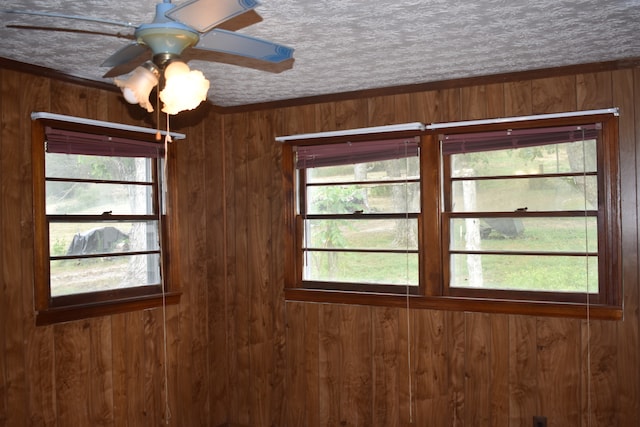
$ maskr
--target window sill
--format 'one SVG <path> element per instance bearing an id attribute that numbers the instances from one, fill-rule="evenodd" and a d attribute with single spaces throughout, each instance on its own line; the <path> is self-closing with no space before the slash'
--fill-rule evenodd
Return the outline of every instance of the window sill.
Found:
<path id="1" fill-rule="evenodd" d="M 425 309 L 455 311 L 463 311 L 539 316 L 563 317 L 605 320 L 622 320 L 622 308 L 617 306 L 572 303 L 487 299 L 478 299 L 446 296 L 432 297 L 421 296 L 356 292 L 334 291 L 299 288 L 285 288 L 285 300 L 291 301 L 363 305 L 397 307 L 402 308 Z"/>
<path id="2" fill-rule="evenodd" d="M 177 292 L 170 292 L 163 295 L 155 295 L 129 298 L 88 304 L 70 305 L 58 307 L 54 307 L 37 312 L 36 317 L 36 325 L 39 326 L 65 322 L 92 317 L 102 316 L 147 309 L 162 306 L 164 301 L 167 305 L 179 304 L 181 293 Z"/>

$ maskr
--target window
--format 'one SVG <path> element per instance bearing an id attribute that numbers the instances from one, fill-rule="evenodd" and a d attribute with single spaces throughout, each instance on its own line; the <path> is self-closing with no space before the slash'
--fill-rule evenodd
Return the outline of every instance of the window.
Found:
<path id="1" fill-rule="evenodd" d="M 621 314 L 619 190 L 617 116 L 608 112 L 534 117 L 519 120 L 433 125 L 405 147 L 404 155 L 392 161 L 366 154 L 368 148 L 383 143 L 361 139 L 357 143 L 293 140 L 286 145 L 284 160 L 292 165 L 288 187 L 293 201 L 289 241 L 287 299 L 390 305 L 477 311 L 580 316 L 619 318 Z"/>
<path id="2" fill-rule="evenodd" d="M 65 123 L 49 123 L 37 120 L 34 124 L 34 197 L 36 234 L 36 305 L 38 323 L 48 323 L 157 305 L 163 301 L 175 302 L 178 296 L 170 291 L 169 280 L 162 279 L 171 275 L 166 261 L 170 247 L 163 182 L 164 144 L 152 142 L 153 135 L 141 140 L 139 134 L 114 135 L 115 131 L 102 129 L 74 130 Z"/>
<path id="3" fill-rule="evenodd" d="M 420 179 L 418 138 L 306 146 L 296 148 L 296 165 L 299 188 L 299 201 L 298 226 L 301 239 L 301 282 L 309 288 L 395 292 L 405 292 L 406 285 L 416 291 L 418 284 L 418 248 L 420 201 Z"/>
<path id="4" fill-rule="evenodd" d="M 607 273 L 600 259 L 599 245 L 606 249 L 605 232 L 599 242 L 598 230 L 605 218 L 605 203 L 599 203 L 599 198 L 598 171 L 605 166 L 598 162 L 598 141 L 603 141 L 601 122 L 587 124 L 445 135 L 441 138 L 443 161 L 444 190 L 443 235 L 447 236 L 444 255 L 445 288 L 450 295 L 465 296 L 481 296 L 559 301 L 584 301 L 587 293 L 593 303 L 607 301 L 606 282 L 600 283 L 599 276 L 605 278 Z M 599 273 L 599 263 L 604 268 Z"/>

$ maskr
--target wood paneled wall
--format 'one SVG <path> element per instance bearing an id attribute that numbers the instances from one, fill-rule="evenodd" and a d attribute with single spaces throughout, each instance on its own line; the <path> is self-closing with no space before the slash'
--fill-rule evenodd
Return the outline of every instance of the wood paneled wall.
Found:
<path id="1" fill-rule="evenodd" d="M 0 68 L 0 426 L 223 426 L 227 419 L 220 384 L 226 384 L 218 370 L 226 353 L 218 351 L 225 338 L 224 318 L 219 307 L 207 302 L 220 287 L 209 286 L 222 280 L 224 268 L 221 209 L 223 203 L 219 160 L 220 122 L 207 108 L 172 121 L 178 129 L 189 134 L 188 141 L 173 142 L 171 153 L 177 157 L 178 208 L 182 271 L 182 300 L 178 306 L 101 317 L 49 326 L 36 327 L 33 299 L 33 232 L 31 162 L 31 111 L 43 111 L 142 126 L 153 127 L 154 115 L 141 114 L 138 107 L 125 104 L 116 93 Z M 168 410 L 165 402 L 165 363 L 168 382 Z M 166 361 L 165 356 L 165 324 L 166 328 Z"/>
<path id="2" fill-rule="evenodd" d="M 0 426 L 44 425 L 59 426 L 150 426 L 163 425 L 186 426 L 532 426 L 532 415 L 545 415 L 550 426 L 636 426 L 640 415 L 640 359 L 638 266 L 638 146 L 640 142 L 640 69 L 621 70 L 321 103 L 220 115 L 205 107 L 173 119 L 171 127 L 187 134 L 187 140 L 172 143 L 177 162 L 177 190 L 183 296 L 179 306 L 123 314 L 35 328 L 32 281 L 33 249 L 29 113 L 36 110 L 149 126 L 152 118 L 123 103 L 117 94 L 11 70 L 0 70 Z M 324 304 L 283 301 L 283 206 L 279 148 L 273 136 L 414 121 L 436 122 L 611 107 L 620 107 L 624 297 L 624 321 L 590 321 L 575 319 Z M 167 368 L 169 411 L 165 404 L 165 362 Z"/>

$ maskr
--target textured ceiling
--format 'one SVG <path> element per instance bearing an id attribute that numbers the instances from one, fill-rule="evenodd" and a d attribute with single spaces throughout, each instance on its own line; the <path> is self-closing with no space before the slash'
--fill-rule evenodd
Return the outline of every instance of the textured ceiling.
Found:
<path id="1" fill-rule="evenodd" d="M 257 10 L 263 20 L 238 31 L 295 48 L 293 67 L 279 73 L 270 72 L 221 63 L 192 60 L 190 66 L 203 72 L 211 80 L 210 101 L 219 106 L 234 106 L 359 90 L 570 65 L 640 57 L 640 0 L 478 0 L 474 1 L 452 0 L 261 0 Z M 9 28 L 5 25 L 46 26 L 89 30 L 102 33 L 131 35 L 134 30 L 106 24 L 56 18 L 0 13 L 0 57 L 55 69 L 72 75 L 99 81 L 112 81 L 101 77 L 107 70 L 100 67 L 101 62 L 130 40 L 105 35 Z M 142 24 L 153 20 L 155 0 L 112 0 L 107 2 L 94 0 L 0 0 L 0 8 L 54 12 Z"/>

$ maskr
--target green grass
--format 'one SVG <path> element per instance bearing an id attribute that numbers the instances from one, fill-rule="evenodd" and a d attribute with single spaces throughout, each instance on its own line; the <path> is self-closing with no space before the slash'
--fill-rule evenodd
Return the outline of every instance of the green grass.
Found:
<path id="1" fill-rule="evenodd" d="M 510 289 L 565 292 L 584 292 L 588 283 L 591 290 L 597 289 L 597 258 L 591 257 L 587 269 L 585 257 L 561 255 L 563 251 L 584 252 L 587 245 L 590 252 L 597 252 L 597 235 L 595 218 L 588 219 L 588 240 L 585 234 L 585 218 L 537 218 L 525 221 L 525 232 L 519 237 L 509 238 L 493 233 L 489 238 L 481 239 L 481 247 L 476 249 L 502 251 L 528 251 L 557 252 L 557 256 L 482 255 L 483 287 L 495 289 Z M 584 192 L 568 178 L 537 180 L 480 181 L 482 199 L 478 201 L 478 211 L 507 210 L 527 206 L 529 210 L 580 209 L 584 208 Z M 310 257 L 312 279 L 352 282 L 387 283 L 405 283 L 408 276 L 411 283 L 417 283 L 418 273 L 418 255 L 341 253 L 332 255 L 324 253 L 313 253 Z M 543 151 L 540 158 L 533 159 L 506 153 L 492 155 L 489 162 L 477 158 L 474 165 L 483 170 L 478 174 L 507 175 L 517 170 L 522 173 L 568 171 L 567 155 L 563 152 Z M 348 242 L 348 247 L 391 247 L 395 237 L 393 230 L 365 232 L 343 227 L 341 231 L 341 240 Z M 466 255 L 452 256 L 452 284 L 456 286 L 469 286 Z M 465 249 L 464 233 L 453 227 L 454 248 Z M 457 200 L 458 206 L 462 206 L 462 200 Z M 421 256 L 431 256 L 427 253 Z"/>

